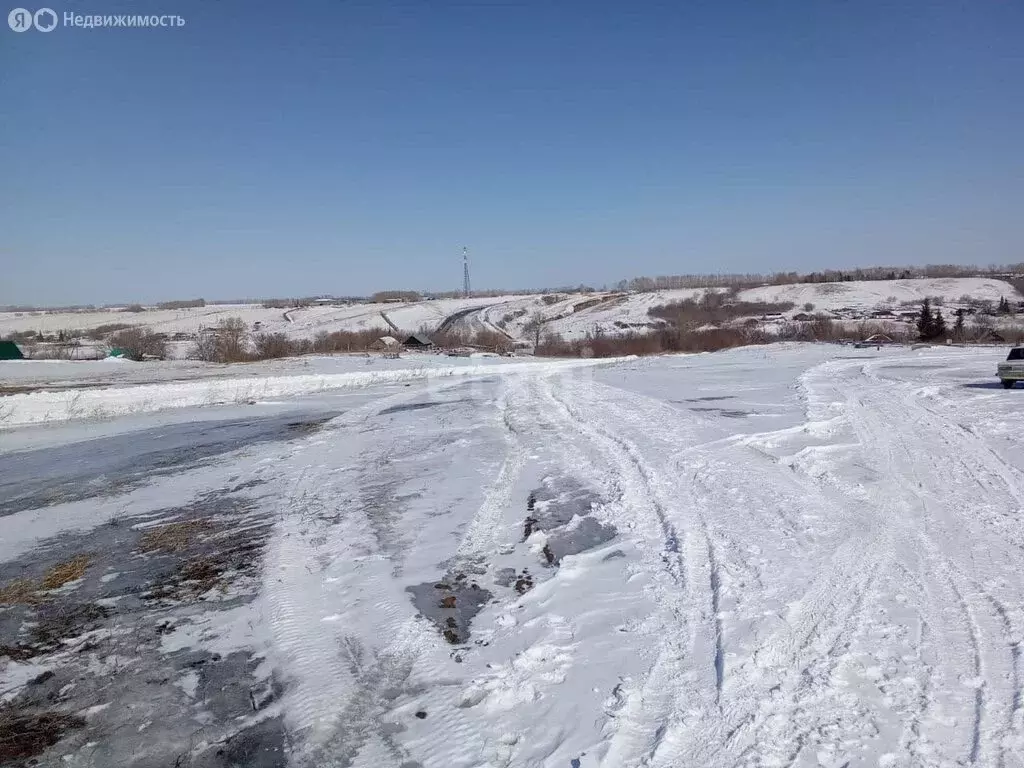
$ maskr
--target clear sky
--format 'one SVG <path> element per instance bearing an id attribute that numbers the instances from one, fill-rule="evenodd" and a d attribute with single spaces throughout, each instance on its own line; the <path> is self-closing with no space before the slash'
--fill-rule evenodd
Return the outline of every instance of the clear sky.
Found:
<path id="1" fill-rule="evenodd" d="M 354 0 L 272 3 L 261 0 L 78 0 L 63 4 L 50 8 L 82 14 L 174 13 L 186 19 L 183 28 L 0 31 L 0 304 L 351 294 L 388 288 L 457 289 L 461 284 L 461 246 L 470 246 L 474 288 L 607 283 L 638 274 L 765 271 L 892 263 L 1005 263 L 1024 259 L 1024 4 L 1018 0 L 879 2 L 872 0 L 536 1 Z"/>

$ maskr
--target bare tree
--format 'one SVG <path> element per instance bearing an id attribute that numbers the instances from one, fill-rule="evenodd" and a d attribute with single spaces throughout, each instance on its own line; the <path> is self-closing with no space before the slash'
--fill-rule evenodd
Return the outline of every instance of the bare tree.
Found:
<path id="1" fill-rule="evenodd" d="M 525 332 L 533 334 L 535 347 L 540 346 L 541 336 L 545 321 L 543 314 L 539 312 L 535 312 L 523 326 Z"/>
<path id="2" fill-rule="evenodd" d="M 245 322 L 239 317 L 230 317 L 220 321 L 217 326 L 200 330 L 197 340 L 191 351 L 190 357 L 210 362 L 242 362 L 251 358 L 247 349 L 248 335 L 248 328 Z"/>
<path id="3" fill-rule="evenodd" d="M 109 342 L 111 347 L 120 349 L 128 359 L 139 361 L 148 358 L 165 359 L 167 350 L 166 340 L 164 335 L 140 328 L 134 327 L 119 331 L 111 336 Z"/>
<path id="4" fill-rule="evenodd" d="M 260 333 L 253 337 L 256 359 L 267 359 L 287 357 L 299 353 L 299 345 L 294 343 L 283 333 Z M 304 346 L 308 347 L 310 342 L 305 342 Z"/>

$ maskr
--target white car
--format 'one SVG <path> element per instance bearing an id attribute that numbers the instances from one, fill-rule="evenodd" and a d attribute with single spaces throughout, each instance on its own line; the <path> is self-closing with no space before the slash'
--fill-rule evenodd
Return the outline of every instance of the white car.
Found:
<path id="1" fill-rule="evenodd" d="M 1016 347 L 1011 350 L 1005 362 L 998 365 L 997 374 L 1004 388 L 1012 388 L 1017 381 L 1024 381 L 1024 347 Z"/>

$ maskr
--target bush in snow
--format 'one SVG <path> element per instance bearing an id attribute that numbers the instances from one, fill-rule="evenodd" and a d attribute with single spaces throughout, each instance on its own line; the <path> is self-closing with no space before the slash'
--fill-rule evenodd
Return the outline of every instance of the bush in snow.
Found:
<path id="1" fill-rule="evenodd" d="M 201 328 L 195 344 L 190 352 L 190 357 L 204 361 L 225 363 L 246 361 L 252 358 L 248 348 L 248 327 L 240 317 L 231 317 L 221 320 L 214 328 Z"/>
<path id="2" fill-rule="evenodd" d="M 166 357 L 167 348 L 165 337 L 161 334 L 135 327 L 131 327 L 117 332 L 110 337 L 109 341 L 110 347 L 122 350 L 128 359 L 140 361 L 148 357 L 162 359 Z"/>
<path id="3" fill-rule="evenodd" d="M 313 344 L 307 339 L 290 339 L 283 333 L 266 333 L 254 335 L 253 340 L 254 353 L 253 358 L 257 360 L 274 359 L 305 354 L 311 351 Z"/>

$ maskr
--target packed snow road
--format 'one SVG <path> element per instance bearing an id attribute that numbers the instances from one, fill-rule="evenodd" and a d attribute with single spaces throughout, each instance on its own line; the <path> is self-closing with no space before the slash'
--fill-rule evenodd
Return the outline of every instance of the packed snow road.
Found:
<path id="1" fill-rule="evenodd" d="M 69 718 L 34 755 L 41 765 L 352 766 L 411 768 L 687 766 L 1024 766 L 1021 642 L 1024 631 L 1024 451 L 1020 439 L 1022 390 L 1003 391 L 992 375 L 1001 350 L 852 350 L 810 345 L 778 345 L 707 355 L 636 360 L 605 367 L 510 369 L 451 379 L 399 382 L 293 401 L 127 417 L 104 428 L 118 433 L 98 440 L 75 426 L 14 429 L 18 449 L 0 453 L 0 477 L 16 477 L 53 455 L 84 457 L 18 484 L 0 484 L 2 542 L 0 650 L 8 655 L 0 688 L 13 711 Z M 88 557 L 84 575 L 17 604 L 11 580 L 45 580 L 62 561 Z M 53 605 L 84 618 L 47 643 L 37 637 Z M 134 436 L 140 457 L 128 483 L 117 481 Z M 153 451 L 159 435 L 170 435 L 173 457 Z M 181 450 L 196 438 L 196 457 Z"/>

